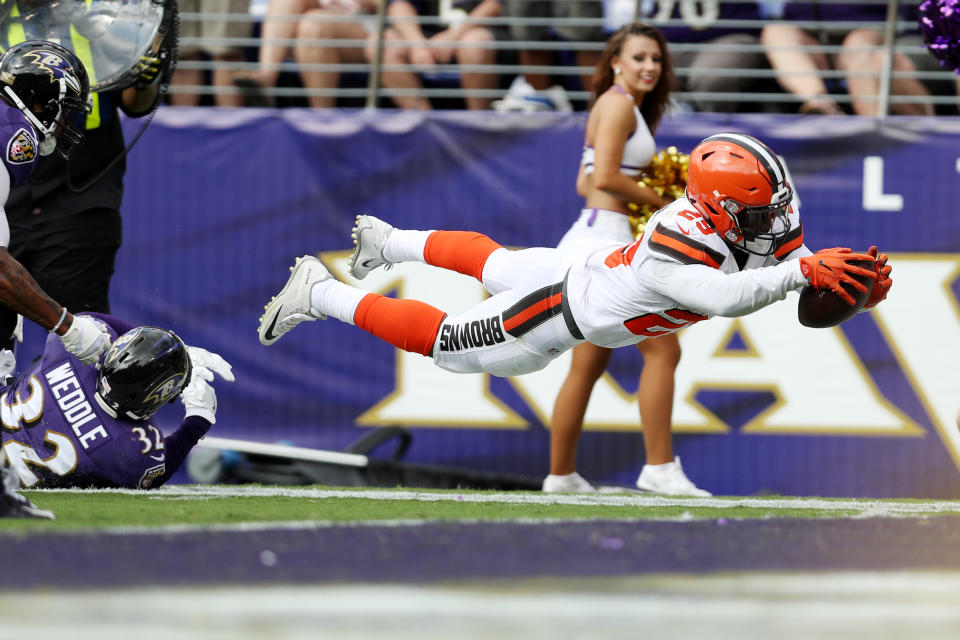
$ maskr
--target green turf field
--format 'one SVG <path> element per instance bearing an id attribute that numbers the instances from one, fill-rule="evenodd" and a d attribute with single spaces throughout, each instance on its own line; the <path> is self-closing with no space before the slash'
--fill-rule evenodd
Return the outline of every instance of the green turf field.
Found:
<path id="1" fill-rule="evenodd" d="M 78 529 L 112 527 L 155 527 L 171 525 L 226 525 L 248 522 L 289 522 L 306 521 L 347 522 L 415 520 L 484 520 L 669 519 L 844 518 L 872 516 L 908 517 L 931 516 L 960 516 L 960 501 L 882 500 L 770 497 L 666 498 L 635 493 L 579 495 L 542 494 L 538 492 L 507 492 L 448 490 L 398 490 L 315 487 L 204 486 L 180 485 L 151 492 L 51 490 L 23 492 L 36 504 L 57 514 L 57 521 L 25 520 L 0 520 L 0 531 Z"/>

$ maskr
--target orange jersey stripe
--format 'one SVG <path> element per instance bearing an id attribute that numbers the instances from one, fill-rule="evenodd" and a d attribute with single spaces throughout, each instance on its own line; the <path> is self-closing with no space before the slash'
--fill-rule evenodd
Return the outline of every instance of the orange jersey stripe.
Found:
<path id="1" fill-rule="evenodd" d="M 509 318 L 504 317 L 504 330 L 510 331 L 531 318 L 560 304 L 562 300 L 562 293 L 558 293 L 554 295 L 539 301 L 531 305 L 525 309 L 513 315 Z"/>
<path id="2" fill-rule="evenodd" d="M 658 224 L 658 228 L 653 231 L 650 241 L 651 244 L 657 244 L 682 254 L 696 262 L 704 264 L 713 268 L 720 269 L 720 262 L 711 255 L 707 247 L 694 243 L 696 246 L 682 242 L 661 232 Z"/>
<path id="3" fill-rule="evenodd" d="M 781 260 L 791 252 L 797 249 L 803 244 L 803 229 L 801 224 L 798 227 L 790 231 L 790 232 L 784 240 L 783 244 L 777 248 L 774 254 L 774 257 Z"/>

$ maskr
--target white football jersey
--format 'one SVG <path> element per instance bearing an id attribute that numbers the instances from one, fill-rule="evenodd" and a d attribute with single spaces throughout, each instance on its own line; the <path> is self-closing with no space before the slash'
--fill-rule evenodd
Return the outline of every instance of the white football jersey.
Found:
<path id="1" fill-rule="evenodd" d="M 608 247 L 592 251 L 574 262 L 568 276 L 568 302 L 576 323 L 587 340 L 601 346 L 613 348 L 636 343 L 646 338 L 674 332 L 690 324 L 716 315 L 733 317 L 745 315 L 786 297 L 789 291 L 801 289 L 806 283 L 796 258 L 812 254 L 804 244 L 797 202 L 792 203 L 788 218 L 791 227 L 768 257 L 733 250 L 686 198 L 680 198 L 655 214 L 648 223 L 644 235 L 633 243 L 612 250 Z M 752 250 L 767 250 L 770 240 L 749 245 Z"/>

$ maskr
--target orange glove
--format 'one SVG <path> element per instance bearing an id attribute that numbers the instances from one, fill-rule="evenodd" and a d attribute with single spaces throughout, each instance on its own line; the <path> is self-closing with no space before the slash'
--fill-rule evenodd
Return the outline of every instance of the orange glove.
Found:
<path id="1" fill-rule="evenodd" d="M 892 279 L 889 277 L 892 270 L 891 266 L 887 265 L 888 256 L 885 254 L 878 254 L 878 248 L 872 245 L 867 253 L 875 257 L 875 263 L 876 281 L 869 297 L 863 309 L 869 309 L 874 307 L 885 299 L 892 285 Z"/>
<path id="2" fill-rule="evenodd" d="M 853 261 L 875 262 L 875 256 L 868 254 L 854 253 L 848 248 L 833 248 L 822 250 L 814 254 L 799 259 L 802 273 L 813 288 L 831 290 L 853 307 L 855 301 L 841 284 L 846 283 L 861 292 L 867 292 L 868 288 L 855 279 L 852 275 L 868 276 L 874 280 L 878 277 L 875 269 L 867 269 L 850 264 Z"/>

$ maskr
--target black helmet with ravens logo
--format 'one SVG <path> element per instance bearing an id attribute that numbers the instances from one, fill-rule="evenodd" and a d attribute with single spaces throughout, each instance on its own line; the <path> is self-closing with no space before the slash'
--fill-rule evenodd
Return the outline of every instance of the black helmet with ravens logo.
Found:
<path id="1" fill-rule="evenodd" d="M 145 326 L 133 329 L 118 337 L 104 355 L 98 376 L 96 393 L 99 403 L 116 417 L 123 417 L 135 420 L 146 420 L 163 405 L 177 398 L 189 381 L 191 373 L 191 364 L 186 345 L 174 332 L 165 329 Z"/>
<path id="2" fill-rule="evenodd" d="M 46 41 L 34 40 L 12 46 L 0 56 L 0 98 L 23 113 L 39 135 L 39 155 L 50 155 L 55 149 L 67 159 L 84 140 L 85 118 L 90 109 L 87 103 L 90 90 L 88 75 L 82 63 L 73 53 L 61 45 Z"/>

